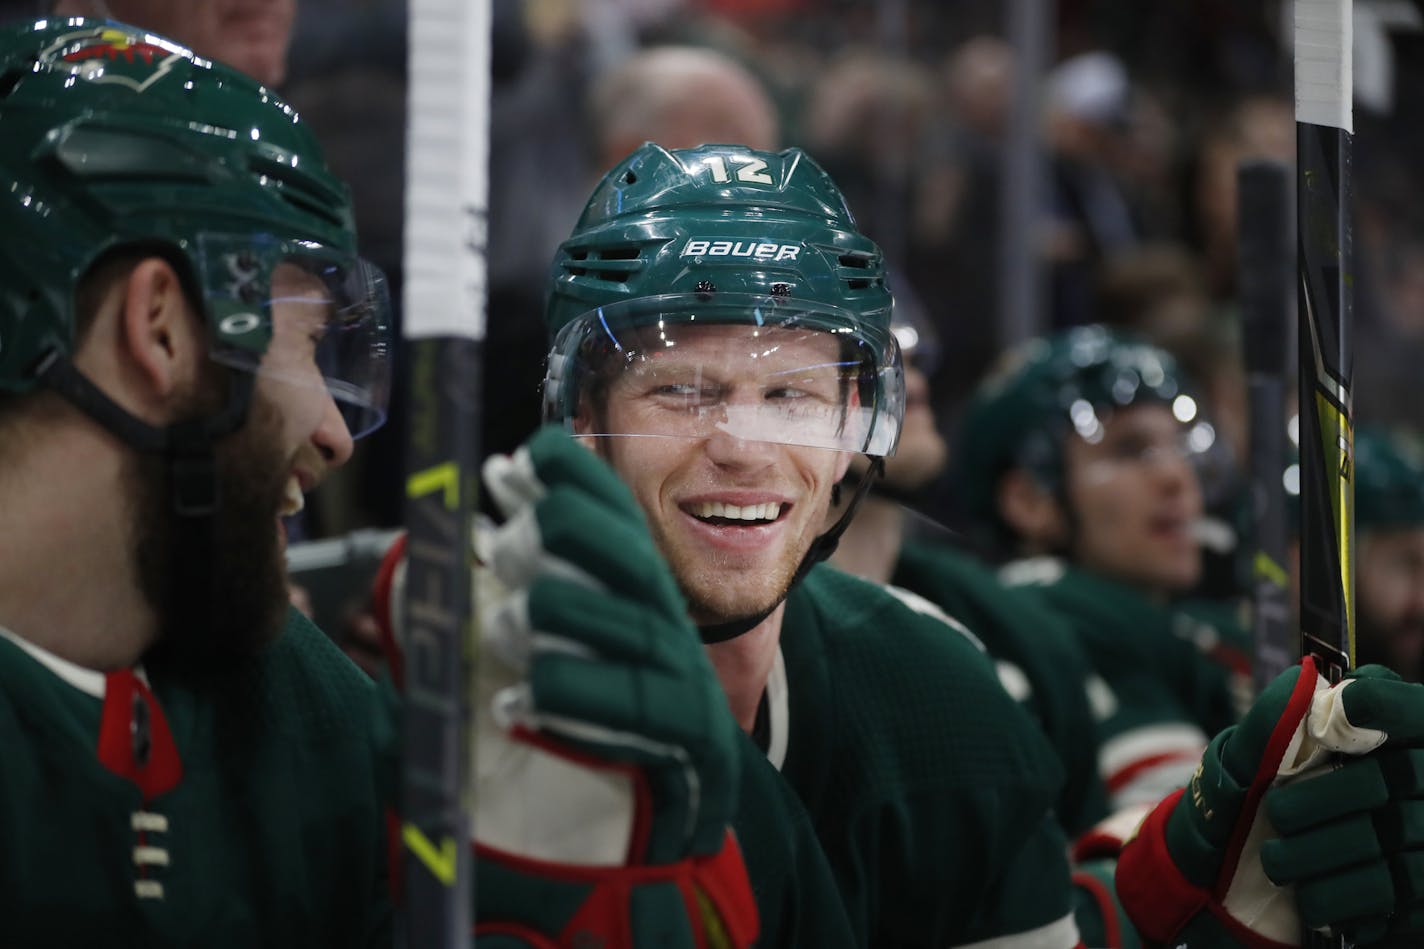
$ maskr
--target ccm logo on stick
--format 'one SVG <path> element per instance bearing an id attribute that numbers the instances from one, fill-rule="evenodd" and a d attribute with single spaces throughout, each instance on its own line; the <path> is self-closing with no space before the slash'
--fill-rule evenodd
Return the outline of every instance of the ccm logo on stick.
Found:
<path id="1" fill-rule="evenodd" d="M 740 257 L 771 261 L 796 260 L 801 249 L 800 244 L 783 244 L 772 242 L 737 241 L 702 239 L 689 239 L 680 256 Z"/>

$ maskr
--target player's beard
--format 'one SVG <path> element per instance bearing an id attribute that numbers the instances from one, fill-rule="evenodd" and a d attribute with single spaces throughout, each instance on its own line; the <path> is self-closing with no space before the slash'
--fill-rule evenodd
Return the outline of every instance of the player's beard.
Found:
<path id="1" fill-rule="evenodd" d="M 159 618 L 161 651 L 194 671 L 215 671 L 233 660 L 252 656 L 280 634 L 287 608 L 285 567 L 275 523 L 289 466 L 280 449 L 278 410 L 255 393 L 246 422 L 236 433 L 220 439 L 215 450 L 218 503 L 205 536 L 173 511 L 170 464 L 161 456 L 141 455 L 136 462 L 134 477 L 133 533 L 141 590 Z M 197 577 L 199 584 L 184 584 L 182 577 Z"/>

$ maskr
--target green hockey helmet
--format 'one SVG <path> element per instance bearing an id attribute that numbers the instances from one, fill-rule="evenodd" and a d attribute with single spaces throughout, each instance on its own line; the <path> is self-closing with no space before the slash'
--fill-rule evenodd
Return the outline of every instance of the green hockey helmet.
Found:
<path id="1" fill-rule="evenodd" d="M 356 437 L 383 421 L 389 381 L 389 307 L 380 273 L 356 257 L 352 210 L 346 187 L 328 169 L 312 133 L 291 107 L 263 86 L 229 67 L 202 59 L 172 41 L 124 24 L 75 18 L 51 18 L 0 27 L 0 392 L 23 393 L 45 384 L 54 387 L 134 442 L 152 447 L 163 440 L 119 412 L 70 365 L 81 332 L 74 294 L 81 280 L 99 262 L 127 252 L 163 256 L 173 264 L 209 329 L 212 358 L 247 373 L 288 372 L 294 382 L 327 388 Z M 296 296 L 314 314 L 318 375 L 307 367 L 283 369 L 262 359 L 274 332 L 273 301 Z M 246 406 L 229 406 L 227 429 L 239 425 Z"/>
<path id="2" fill-rule="evenodd" d="M 1094 443 L 1103 436 L 1105 421 L 1113 411 L 1142 403 L 1166 404 L 1184 427 L 1184 452 L 1197 458 L 1208 455 L 1217 441 L 1214 429 L 1200 414 L 1199 407 L 1173 357 L 1163 349 L 1101 325 L 1075 327 L 1052 336 L 1033 339 L 1010 351 L 975 393 L 961 423 L 953 456 L 957 472 L 957 485 L 966 515 L 990 542 L 1005 543 L 1012 535 L 998 513 L 997 486 L 1004 473 L 1013 468 L 1025 468 L 1049 490 L 1062 491 L 1062 442 L 1072 435 Z"/>
<path id="3" fill-rule="evenodd" d="M 700 437 L 723 431 L 739 438 L 886 455 L 893 453 L 903 413 L 903 375 L 898 347 L 890 329 L 891 303 L 881 251 L 857 229 L 841 193 L 824 171 L 799 148 L 772 154 L 729 144 L 670 151 L 649 142 L 631 154 L 602 178 L 571 235 L 556 253 L 546 317 L 552 341 L 545 387 L 545 417 L 587 434 L 619 435 L 627 426 L 603 411 L 615 391 L 637 399 L 639 434 Z"/>
<path id="4" fill-rule="evenodd" d="M 1357 429 L 1354 437 L 1355 515 L 1357 528 L 1362 531 L 1402 529 L 1424 526 L 1424 445 L 1416 435 L 1368 426 Z"/>

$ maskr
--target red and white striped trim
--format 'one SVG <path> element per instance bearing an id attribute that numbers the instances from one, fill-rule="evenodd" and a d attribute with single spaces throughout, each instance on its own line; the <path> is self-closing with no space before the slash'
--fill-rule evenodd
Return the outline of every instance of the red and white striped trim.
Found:
<path id="1" fill-rule="evenodd" d="M 1204 732 L 1194 724 L 1177 722 L 1151 724 L 1124 732 L 1104 742 L 1099 752 L 1099 768 L 1115 808 L 1155 802 L 1172 790 L 1184 786 L 1199 762 L 1208 740 Z"/>

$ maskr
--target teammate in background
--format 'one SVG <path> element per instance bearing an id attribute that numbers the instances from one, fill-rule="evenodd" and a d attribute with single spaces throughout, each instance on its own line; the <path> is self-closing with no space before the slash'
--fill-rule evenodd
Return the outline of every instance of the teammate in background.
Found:
<path id="1" fill-rule="evenodd" d="M 546 409 L 593 451 L 584 453 L 560 433 L 542 432 L 511 459 L 489 466 L 485 482 L 510 517 L 485 554 L 512 599 L 494 631 L 498 651 L 524 670 L 496 705 L 497 715 L 530 733 L 610 750 L 618 734 L 633 761 L 650 746 L 666 761 L 698 759 L 669 752 L 665 722 L 677 722 L 675 747 L 699 749 L 722 727 L 700 691 L 667 682 L 667 672 L 687 669 L 685 622 L 696 622 L 736 723 L 766 749 L 810 814 L 859 944 L 1071 947 L 1077 943 L 1063 838 L 1051 816 L 1059 767 L 1036 726 L 999 686 L 988 663 L 967 640 L 873 585 L 820 565 L 846 520 L 830 516 L 831 492 L 857 453 L 883 459 L 898 438 L 903 392 L 880 254 L 855 228 L 834 185 L 806 154 L 716 146 L 671 152 L 650 143 L 610 169 L 554 262 Z M 1280 677 L 1239 724 L 1216 737 L 1191 796 L 1164 799 L 1123 854 L 1116 888 L 1144 937 L 1214 946 L 1292 944 L 1304 923 L 1345 922 L 1365 942 L 1390 925 L 1412 927 L 1419 874 L 1373 826 L 1412 814 L 1408 784 L 1386 784 L 1374 807 L 1352 790 L 1424 734 L 1424 691 L 1373 669 L 1335 690 L 1324 687 L 1309 664 Z M 1357 757 L 1311 783 L 1259 792 L 1346 749 Z M 669 563 L 687 613 L 675 620 L 661 572 L 648 564 L 653 548 Z M 1243 848 L 1265 805 L 1282 838 Z M 1362 849 L 1342 852 L 1334 818 L 1349 819 Z M 1246 889 L 1271 895 L 1245 912 L 1236 902 Z M 737 821 L 755 813 L 757 801 L 743 796 Z M 1341 874 L 1370 879 L 1366 888 L 1341 885 Z M 1338 729 L 1315 729 L 1333 708 Z M 625 484 L 617 488 L 596 452 Z"/>
<path id="2" fill-rule="evenodd" d="M 199 2 L 175 2 L 171 0 L 54 0 L 51 11 L 54 16 L 74 16 L 118 20 L 163 35 L 186 45 L 198 55 L 225 63 L 271 87 L 280 86 L 286 77 L 288 48 L 298 0 L 203 0 Z"/>
<path id="3" fill-rule="evenodd" d="M 967 411 L 955 455 L 963 501 L 979 541 L 1010 561 L 999 573 L 1007 584 L 1040 593 L 1042 601 L 1072 625 L 1105 688 L 1094 697 L 1100 739 L 1099 768 L 1114 808 L 1155 801 L 1190 778 L 1209 736 L 1238 719 L 1250 697 L 1246 634 L 1221 608 L 1185 607 L 1175 599 L 1198 582 L 1202 557 L 1194 528 L 1202 512 L 1202 490 L 1192 459 L 1211 448 L 1212 435 L 1169 354 L 1101 327 L 1081 327 L 1027 344 L 1007 357 L 1005 366 L 981 386 Z"/>
<path id="4" fill-rule="evenodd" d="M 1355 512 L 1357 535 L 1357 659 L 1360 664 L 1376 662 L 1388 665 L 1408 681 L 1419 682 L 1424 674 L 1424 457 L 1418 435 L 1364 427 L 1355 432 Z"/>
<path id="5" fill-rule="evenodd" d="M 1024 705 L 1044 729 L 1064 765 L 1065 779 L 1056 804 L 1056 813 L 1071 839 L 1106 817 L 1106 798 L 1097 770 L 1095 725 L 1087 696 L 1100 687 L 1070 627 L 1051 610 L 1005 589 L 989 567 L 961 548 L 951 531 L 911 514 L 919 496 L 945 471 L 949 450 L 936 425 L 926 380 L 940 346 L 925 322 L 901 315 L 899 301 L 894 329 L 904 357 L 906 400 L 900 441 L 895 456 L 886 460 L 884 476 L 871 487 L 830 562 L 848 572 L 902 589 L 928 601 L 964 625 L 986 648 L 1008 693 Z M 866 475 L 866 465 L 858 458 L 851 466 L 842 494 Z"/>
<path id="6" fill-rule="evenodd" d="M 1006 691 L 1026 708 L 1046 733 L 1065 772 L 1053 810 L 1070 839 L 1079 839 L 1073 871 L 1075 918 L 1086 945 L 1135 946 L 1130 926 L 1112 896 L 1113 862 L 1095 851 L 1096 835 L 1088 832 L 1108 816 L 1106 795 L 1098 770 L 1096 725 L 1089 698 L 1107 688 L 1095 675 L 1070 626 L 1053 611 L 1002 586 L 992 569 L 966 550 L 948 529 L 910 514 L 920 495 L 945 470 L 949 449 L 936 427 L 926 379 L 936 360 L 939 344 L 923 321 L 897 314 L 894 330 L 905 360 L 906 410 L 896 455 L 886 461 L 884 477 L 875 483 L 843 536 L 831 563 L 849 572 L 885 584 L 918 610 L 942 610 L 984 646 Z M 841 493 L 868 474 L 859 458 L 851 466 Z"/>
<path id="7" fill-rule="evenodd" d="M 108 22 L 51 19 L 7 26 L 0 33 L 0 233 L 0 558 L 0 900 L 7 945 L 191 944 L 209 946 L 388 945 L 384 825 L 373 750 L 373 688 L 323 635 L 288 608 L 280 523 L 385 415 L 388 308 L 380 275 L 358 259 L 345 186 L 327 172 L 320 148 L 291 109 L 247 77 L 150 33 Z"/>

